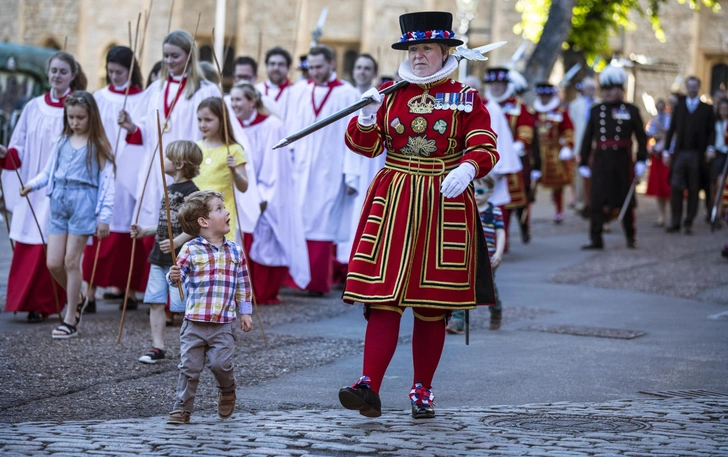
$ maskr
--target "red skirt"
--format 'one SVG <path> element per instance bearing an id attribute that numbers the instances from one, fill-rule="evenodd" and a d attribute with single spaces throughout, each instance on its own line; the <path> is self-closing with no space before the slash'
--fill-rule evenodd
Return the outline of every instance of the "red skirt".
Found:
<path id="1" fill-rule="evenodd" d="M 46 258 L 43 245 L 26 244 L 19 242 L 15 242 L 15 250 L 13 255 L 8 278 L 8 284 L 5 311 L 14 312 L 28 312 L 32 311 L 40 313 L 53 314 L 64 308 L 66 297 L 65 291 L 61 285 L 53 279 L 46 265 Z M 56 305 L 56 296 L 58 301 Z"/>
<path id="2" fill-rule="evenodd" d="M 128 233 L 116 232 L 111 232 L 108 238 L 102 240 L 101 242 L 94 280 L 94 286 L 101 287 L 114 287 L 122 290 L 126 289 L 129 268 L 131 260 L 131 252 L 133 241 Z M 150 236 L 137 241 L 134 256 L 134 263 L 130 285 L 131 291 L 145 291 L 150 265 L 147 261 L 150 252 L 154 244 L 154 237 Z M 85 248 L 82 263 L 83 281 L 90 283 L 98 240 L 99 239 L 92 237 L 93 244 Z"/>
<path id="3" fill-rule="evenodd" d="M 646 193 L 646 195 L 665 199 L 670 198 L 669 169 L 662 161 L 662 159 L 659 155 L 652 154 Z"/>
<path id="4" fill-rule="evenodd" d="M 333 266 L 334 254 L 333 241 L 306 240 L 309 256 L 309 261 L 311 276 L 310 282 L 304 290 L 323 293 L 328 293 L 331 291 L 333 279 Z M 284 286 L 294 289 L 301 289 L 294 281 L 289 273 L 284 281 Z"/>
<path id="5" fill-rule="evenodd" d="M 244 233 L 244 244 L 248 269 L 257 304 L 264 305 L 277 304 L 281 302 L 278 296 L 279 291 L 288 275 L 288 268 L 281 266 L 273 267 L 260 264 L 252 260 L 247 255 L 252 245 L 253 239 L 253 235 L 249 233 Z"/>

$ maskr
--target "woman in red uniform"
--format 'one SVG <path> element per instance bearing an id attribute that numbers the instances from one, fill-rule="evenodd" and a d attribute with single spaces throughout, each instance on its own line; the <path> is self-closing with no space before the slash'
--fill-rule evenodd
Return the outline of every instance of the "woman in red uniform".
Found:
<path id="1" fill-rule="evenodd" d="M 444 345 L 446 321 L 451 310 L 475 308 L 479 304 L 494 304 L 492 278 L 471 184 L 473 178 L 485 176 L 497 162 L 496 137 L 490 128 L 490 117 L 476 91 L 448 77 L 457 67 L 457 60 L 449 54 L 449 47 L 462 44 L 451 30 L 452 14 L 440 12 L 421 12 L 400 15 L 401 38 L 392 48 L 407 51 L 407 59 L 399 67 L 399 75 L 411 84 L 383 98 L 374 88 L 361 96 L 375 100 L 350 121 L 345 140 L 350 150 L 368 157 L 376 157 L 386 148 L 386 165 L 375 177 L 368 191 L 353 245 L 343 299 L 348 303 L 363 302 L 368 322 L 365 339 L 362 377 L 352 386 L 340 389 L 339 396 L 342 405 L 368 417 L 381 416 L 381 403 L 378 394 L 383 377 L 397 345 L 401 315 L 408 306 L 414 312 L 413 349 L 414 380 L 410 394 L 413 418 L 434 418 L 432 382 Z"/>

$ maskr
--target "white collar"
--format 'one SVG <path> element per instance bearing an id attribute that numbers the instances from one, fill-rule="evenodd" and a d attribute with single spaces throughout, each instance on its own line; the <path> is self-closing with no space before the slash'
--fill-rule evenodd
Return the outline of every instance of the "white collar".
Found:
<path id="1" fill-rule="evenodd" d="M 487 88 L 485 93 L 488 100 L 492 100 L 499 104 L 504 101 L 510 98 L 513 94 L 514 88 L 512 84 L 507 84 L 507 88 L 501 96 L 497 97 L 491 94 L 489 88 Z"/>
<path id="2" fill-rule="evenodd" d="M 411 66 L 408 60 L 403 61 L 400 65 L 398 72 L 401 78 L 412 84 L 429 84 L 440 80 L 448 76 L 458 68 L 458 60 L 452 55 L 450 55 L 444 64 L 442 69 L 432 75 L 424 77 L 416 76 L 412 71 Z"/>
<path id="3" fill-rule="evenodd" d="M 56 99 L 53 95 L 53 90 L 51 89 L 49 93 L 50 93 L 50 97 L 52 102 L 54 103 L 58 103 L 60 101 L 60 97 L 59 99 Z M 71 92 L 70 86 L 64 93 L 61 97 L 62 98 L 64 97 Z"/>
<path id="4" fill-rule="evenodd" d="M 115 90 L 120 91 L 125 90 L 128 85 L 129 85 L 129 81 L 127 81 L 121 86 L 113 86 Z"/>
<path id="5" fill-rule="evenodd" d="M 545 105 L 541 102 L 540 98 L 535 99 L 534 104 L 534 108 L 537 112 L 544 113 L 552 111 L 558 107 L 560 103 L 559 97 L 553 96 L 551 100 Z"/>
<path id="6" fill-rule="evenodd" d="M 248 119 L 243 119 L 242 122 L 243 126 L 250 126 L 252 123 L 256 118 L 258 114 L 257 109 L 254 108 L 251 115 Z"/>
<path id="7" fill-rule="evenodd" d="M 183 76 L 179 76 L 179 77 L 169 73 L 169 77 L 171 78 L 173 82 L 180 83 L 182 82 Z M 185 74 L 184 77 L 187 77 L 187 74 Z"/>

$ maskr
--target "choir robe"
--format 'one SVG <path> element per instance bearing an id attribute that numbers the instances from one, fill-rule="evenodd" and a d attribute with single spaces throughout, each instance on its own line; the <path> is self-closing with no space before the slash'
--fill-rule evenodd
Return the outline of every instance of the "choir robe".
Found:
<path id="1" fill-rule="evenodd" d="M 65 298 L 65 294 L 61 286 L 52 280 L 46 265 L 43 240 L 47 241 L 47 229 L 50 212 L 50 200 L 44 191 L 33 192 L 28 195 L 42 232 L 42 238 L 37 226 L 27 199 L 19 196 L 20 183 L 13 166 L 14 159 L 24 184 L 43 170 L 63 129 L 64 98 L 54 103 L 48 93 L 28 102 L 22 112 L 11 137 L 6 158 L 0 160 L 4 195 L 7 209 L 13 213 L 9 237 L 15 242 L 15 249 L 9 273 L 5 311 L 32 311 L 50 314 L 57 311 L 54 287 L 62 309 Z"/>
<path id="2" fill-rule="evenodd" d="M 93 273 L 94 279 L 94 286 L 126 289 L 127 277 L 131 260 L 130 255 L 132 243 L 129 233 L 130 226 L 133 222 L 140 163 L 144 155 L 144 148 L 140 145 L 129 144 L 119 136 L 121 128 L 117 122 L 118 114 L 124 107 L 125 89 L 119 90 L 110 85 L 94 93 L 102 123 L 107 137 L 115 153 L 116 172 L 114 208 L 109 237 L 101 242 L 95 275 L 93 269 L 98 240 L 93 236 L 93 244 L 85 249 L 82 267 L 84 281 L 89 283 Z M 149 266 L 146 261 L 149 254 L 144 243 L 137 243 L 134 259 L 130 289 L 136 291 L 145 291 Z M 129 89 L 129 94 L 126 98 L 126 110 L 134 113 L 143 97 L 142 90 L 136 86 Z"/>
<path id="3" fill-rule="evenodd" d="M 347 150 L 342 140 L 348 126 L 343 120 L 332 124 L 299 140 L 292 145 L 294 162 L 294 201 L 296 206 L 302 208 L 304 233 L 309 249 L 311 281 L 306 289 L 317 292 L 329 292 L 331 287 L 333 254 L 333 242 L 344 241 L 349 237 L 349 228 L 355 195 L 347 194 L 344 171 L 344 161 Z M 325 87 L 310 83 L 302 87 L 302 92 L 290 125 L 292 131 L 297 131 L 357 102 L 360 98 L 358 91 L 348 83 L 339 81 L 334 74 Z"/>
<path id="4" fill-rule="evenodd" d="M 522 164 L 516 151 L 513 146 L 514 140 L 506 117 L 499 104 L 492 100 L 488 100 L 485 105 L 490 115 L 491 125 L 491 129 L 497 136 L 497 148 L 499 156 L 499 160 L 492 170 L 491 174 L 495 180 L 495 188 L 489 200 L 494 206 L 505 206 L 511 202 L 511 198 L 508 183 L 508 175 L 515 173 L 519 173 L 522 169 Z"/>
<path id="5" fill-rule="evenodd" d="M 255 86 L 262 96 L 273 98 L 277 106 L 277 112 L 280 119 L 282 119 L 285 126 L 289 125 L 291 118 L 297 110 L 297 104 L 301 93 L 301 89 L 306 86 L 295 84 L 286 78 L 284 83 L 279 86 L 274 84 L 269 80 L 256 84 Z"/>
<path id="6" fill-rule="evenodd" d="M 162 200 L 165 185 L 172 182 L 171 177 L 166 177 L 166 184 L 162 178 L 159 164 L 157 114 L 158 109 L 162 127 L 169 114 L 168 130 L 162 134 L 164 148 L 172 142 L 181 139 L 198 142 L 203 137 L 198 127 L 197 108 L 200 102 L 206 98 L 221 95 L 219 88 L 205 80 L 201 81 L 201 85 L 191 98 L 187 98 L 184 87 L 180 88 L 178 101 L 172 109 L 174 96 L 170 93 L 165 104 L 165 91 L 170 83 L 170 78 L 166 81 L 158 80 L 148 87 L 141 96 L 135 111 L 130 112 L 133 121 L 138 128 L 133 134 L 127 136 L 127 143 L 143 145 L 144 155 L 139 159 L 138 178 L 135 195 L 136 199 L 134 213 L 139 210 L 138 224 L 142 227 L 156 227 L 158 223 L 160 204 Z M 148 181 L 145 189 L 145 181 L 148 175 Z M 171 114 L 167 111 L 172 108 Z"/>
<path id="7" fill-rule="evenodd" d="M 573 126 L 567 111 L 561 107 L 559 99 L 555 96 L 548 105 L 542 105 L 537 98 L 534 104 L 535 114 L 535 123 L 539 138 L 542 173 L 541 183 L 544 187 L 559 190 L 572 182 L 574 173 L 574 159 L 562 160 L 558 157 L 562 148 L 570 148 L 573 154 L 574 143 Z"/>
<path id="8" fill-rule="evenodd" d="M 307 248 L 303 230 L 301 208 L 296 206 L 292 197 L 293 181 L 293 169 L 288 148 L 272 149 L 285 134 L 285 129 L 282 121 L 275 116 L 254 113 L 252 120 L 247 126 L 245 121 L 240 120 L 251 147 L 247 155 L 253 159 L 256 164 L 255 177 L 257 182 L 260 199 L 266 203 L 266 209 L 261 215 L 253 232 L 253 240 L 249 255 L 251 261 L 251 276 L 258 303 L 274 302 L 279 289 L 288 271 L 298 287 L 305 288 L 310 280 L 310 273 Z"/>
<path id="9" fill-rule="evenodd" d="M 429 84 L 412 84 L 384 97 L 373 126 L 361 126 L 355 118 L 350 120 L 345 139 L 347 146 L 355 152 L 368 157 L 378 156 L 386 149 L 386 165 L 375 177 L 368 190 L 354 242 L 343 298 L 347 303 L 360 302 L 370 305 L 379 304 L 447 309 L 471 309 L 477 305 L 494 303 L 492 276 L 472 185 L 452 199 L 443 198 L 440 189 L 447 174 L 465 162 L 473 166 L 476 178 L 486 176 L 497 163 L 496 136 L 491 129 L 490 117 L 476 91 L 452 79 L 445 78 Z M 469 111 L 448 109 L 448 106 L 460 108 L 460 104 Z M 459 99 L 462 103 L 446 104 Z"/>

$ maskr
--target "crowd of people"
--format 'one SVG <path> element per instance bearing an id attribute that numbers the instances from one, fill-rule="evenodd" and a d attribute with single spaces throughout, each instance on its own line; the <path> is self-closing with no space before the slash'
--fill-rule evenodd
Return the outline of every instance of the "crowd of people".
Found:
<path id="1" fill-rule="evenodd" d="M 515 219 L 523 244 L 531 242 L 530 213 L 538 185 L 550 191 L 556 225 L 565 219 L 565 189 L 572 188 L 570 206 L 590 218 L 590 243 L 583 249 L 603 249 L 602 231 L 620 212 L 628 248 L 636 248 L 633 183 L 650 167 L 647 193 L 658 198 L 659 224 L 672 233 L 693 233 L 700 188 L 706 191 L 710 214 L 712 197 L 724 193 L 723 171 L 728 151 L 728 99 L 719 99 L 714 108 L 698 100 L 700 81 L 692 76 L 686 81 L 687 96 L 657 102 L 658 114 L 644 127 L 638 108 L 624 100 L 625 70 L 611 64 L 598 77 L 602 100 L 596 98 L 597 80 L 582 79 L 577 99 L 566 105 L 556 84 L 539 82 L 530 108 L 521 96 L 529 89 L 525 78 L 512 68 L 487 68 L 482 95 L 478 79 L 459 82 L 449 78 L 459 63 L 449 50 L 457 45 L 450 13 L 408 13 L 400 17 L 401 37 L 392 47 L 408 53 L 397 74 L 411 84 L 384 97 L 373 84 L 379 70 L 373 56 L 362 53 L 353 64 L 353 84 L 338 78 L 334 53 L 328 46 L 313 45 L 299 68 L 304 73 L 299 81 L 291 81 L 291 53 L 278 46 L 265 52 L 266 80 L 258 82 L 258 63 L 248 55 L 236 58 L 230 94 L 223 95 L 221 78 L 213 65 L 199 61 L 193 38 L 187 31 L 176 30 L 164 37 L 161 56 L 144 84 L 132 49 L 116 45 L 106 56 L 107 86 L 90 95 L 85 75 L 73 55 L 59 51 L 47 62 L 50 92 L 27 103 L 7 148 L 0 146 L 0 162 L 6 205 L 12 212 L 10 236 L 14 246 L 5 311 L 27 312 L 29 322 L 40 322 L 66 308 L 53 339 L 77 337 L 83 314 L 96 312 L 96 288 L 105 288 L 104 299 L 124 298 L 127 308 L 137 308 L 137 292 L 149 306 L 152 348 L 138 359 L 145 364 L 165 360 L 164 332 L 177 312 L 184 312 L 178 400 L 168 422 L 188 423 L 206 351 L 220 390 L 219 414 L 229 418 L 236 403 L 231 361 L 236 310 L 244 332 L 252 329 L 251 302 L 277 304 L 282 286 L 302 289 L 317 297 L 330 292 L 335 281 L 343 283 L 343 301 L 364 304 L 367 322 L 362 376 L 338 394 L 343 406 L 373 418 L 382 414 L 378 391 L 397 345 L 400 318 L 408 306 L 414 313 L 412 415 L 416 418 L 434 417 L 432 382 L 447 333 L 460 334 L 467 328 L 466 311 L 480 305 L 490 305 L 490 330 L 501 327 L 502 307 L 493 278 L 510 242 L 509 224 Z M 273 149 L 279 140 L 362 99 L 372 102 L 344 122 L 334 123 L 284 148 Z M 687 193 L 687 215 L 682 215 L 683 193 Z"/>

